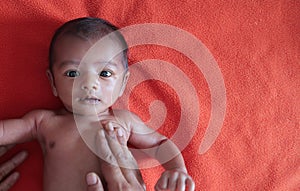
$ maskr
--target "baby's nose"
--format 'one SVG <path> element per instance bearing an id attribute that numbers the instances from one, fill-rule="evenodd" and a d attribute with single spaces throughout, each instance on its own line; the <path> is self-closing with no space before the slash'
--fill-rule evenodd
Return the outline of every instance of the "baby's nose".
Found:
<path id="1" fill-rule="evenodd" d="M 87 91 L 87 92 L 94 91 L 98 91 L 99 89 L 100 84 L 98 75 L 86 75 L 83 80 L 82 84 L 81 89 Z"/>

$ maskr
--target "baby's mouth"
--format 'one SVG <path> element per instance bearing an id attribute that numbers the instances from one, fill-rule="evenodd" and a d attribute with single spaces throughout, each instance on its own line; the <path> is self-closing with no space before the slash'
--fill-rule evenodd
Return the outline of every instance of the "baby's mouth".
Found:
<path id="1" fill-rule="evenodd" d="M 84 97 L 86 98 L 82 98 L 81 97 L 80 102 L 86 103 L 84 104 L 94 104 L 92 105 L 97 104 L 98 104 L 102 101 L 98 98 L 96 97 Z"/>

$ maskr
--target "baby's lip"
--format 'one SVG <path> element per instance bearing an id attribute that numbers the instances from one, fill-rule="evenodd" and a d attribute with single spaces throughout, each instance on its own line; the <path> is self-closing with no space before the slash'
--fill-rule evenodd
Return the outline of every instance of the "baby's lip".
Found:
<path id="1" fill-rule="evenodd" d="M 87 97 L 80 98 L 79 101 L 90 104 L 96 104 L 101 102 L 101 99 L 95 96 L 85 96 Z"/>

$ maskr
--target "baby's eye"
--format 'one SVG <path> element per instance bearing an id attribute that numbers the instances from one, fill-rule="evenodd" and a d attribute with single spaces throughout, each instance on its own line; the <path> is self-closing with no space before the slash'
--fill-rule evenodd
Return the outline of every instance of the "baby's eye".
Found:
<path id="1" fill-rule="evenodd" d="M 66 76 L 74 78 L 75 77 L 79 76 L 80 74 L 78 71 L 74 70 L 69 70 L 71 71 L 67 71 L 65 74 Z"/>
<path id="2" fill-rule="evenodd" d="M 112 74 L 112 72 L 108 71 L 101 71 L 99 75 L 102 77 L 110 77 Z"/>

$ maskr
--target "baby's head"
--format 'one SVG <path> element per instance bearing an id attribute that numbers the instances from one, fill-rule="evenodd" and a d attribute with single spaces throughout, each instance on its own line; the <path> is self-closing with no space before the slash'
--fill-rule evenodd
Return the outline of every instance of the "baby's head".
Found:
<path id="1" fill-rule="evenodd" d="M 105 113 L 109 107 L 113 105 L 117 98 L 122 95 L 129 75 L 127 53 L 128 47 L 124 38 L 117 27 L 106 21 L 98 18 L 91 18 L 87 17 L 73 20 L 67 22 L 57 29 L 51 41 L 49 53 L 49 69 L 47 73 L 51 84 L 54 95 L 58 96 L 63 103 L 66 109 L 71 112 L 82 115 L 91 115 Z"/>
<path id="2" fill-rule="evenodd" d="M 87 17 L 83 17 L 68 21 L 58 28 L 53 36 L 50 44 L 49 53 L 49 68 L 51 72 L 55 59 L 55 45 L 56 43 L 59 39 L 60 38 L 65 35 L 73 35 L 78 37 L 87 41 L 95 40 L 99 40 L 100 39 L 106 35 L 112 32 L 114 32 L 116 38 L 115 40 L 119 42 L 124 48 L 123 53 L 124 58 L 123 63 L 126 69 L 128 66 L 128 62 L 127 55 L 128 47 L 126 42 L 122 34 L 118 31 L 120 29 L 109 22 L 105 20 L 98 18 Z"/>

